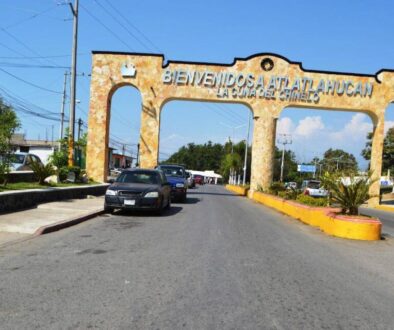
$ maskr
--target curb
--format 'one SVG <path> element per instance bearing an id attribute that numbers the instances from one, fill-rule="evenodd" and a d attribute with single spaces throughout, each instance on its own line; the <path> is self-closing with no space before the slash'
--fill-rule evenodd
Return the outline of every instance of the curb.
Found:
<path id="1" fill-rule="evenodd" d="M 36 231 L 33 235 L 33 236 L 37 236 L 46 234 L 60 230 L 66 228 L 73 226 L 88 220 L 96 216 L 104 213 L 104 209 L 99 210 L 91 212 L 85 215 L 75 218 L 73 218 L 52 224 L 40 227 Z"/>
<path id="2" fill-rule="evenodd" d="M 393 206 L 385 205 L 379 205 L 373 208 L 376 208 L 374 209 L 390 212 L 394 212 L 394 204 Z"/>

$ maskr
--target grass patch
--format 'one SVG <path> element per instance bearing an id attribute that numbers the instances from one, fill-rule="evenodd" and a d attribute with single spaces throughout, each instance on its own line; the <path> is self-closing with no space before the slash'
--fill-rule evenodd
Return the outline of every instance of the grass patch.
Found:
<path id="1" fill-rule="evenodd" d="M 87 186 L 91 185 L 98 184 L 97 182 L 83 183 L 63 183 L 53 184 L 41 185 L 36 182 L 19 182 L 17 183 L 8 183 L 6 187 L 2 186 L 0 186 L 0 192 L 10 191 L 15 190 L 39 189 L 44 189 L 49 188 L 60 187 Z"/>

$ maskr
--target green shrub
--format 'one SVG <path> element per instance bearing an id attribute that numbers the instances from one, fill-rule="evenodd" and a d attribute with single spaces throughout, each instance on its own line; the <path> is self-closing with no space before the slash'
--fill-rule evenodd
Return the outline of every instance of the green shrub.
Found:
<path id="1" fill-rule="evenodd" d="M 297 202 L 310 206 L 317 207 L 324 207 L 328 206 L 328 198 L 315 198 L 308 195 L 300 194 L 299 194 L 296 199 Z"/>
<path id="2" fill-rule="evenodd" d="M 345 182 L 343 173 L 335 174 L 326 173 L 321 179 L 322 185 L 330 192 L 331 200 L 340 205 L 343 214 L 358 215 L 358 207 L 370 198 L 369 193 L 369 189 L 372 183 L 376 182 L 371 177 L 372 173 L 370 171 L 366 177 L 359 177 L 354 174 L 347 175 L 347 179 Z"/>
<path id="3" fill-rule="evenodd" d="M 273 195 L 278 196 L 279 192 L 282 192 L 286 190 L 286 189 L 283 183 L 279 182 L 273 182 L 269 188 L 268 193 L 272 194 Z"/>
<path id="4" fill-rule="evenodd" d="M 38 182 L 40 185 L 44 185 L 45 183 L 44 179 L 45 180 L 48 177 L 56 173 L 56 172 L 52 164 L 49 163 L 45 165 L 43 165 L 39 163 L 34 162 L 30 165 L 35 175 L 38 180 Z"/>
<path id="5" fill-rule="evenodd" d="M 54 153 L 49 157 L 50 163 L 57 167 L 57 168 L 66 167 L 68 162 L 68 153 L 66 149 L 62 149 L 58 151 L 54 151 Z"/>
<path id="6" fill-rule="evenodd" d="M 81 169 L 79 166 L 68 166 L 68 171 L 70 172 L 74 172 L 75 174 L 75 179 L 78 180 L 80 179 Z"/>
<path id="7" fill-rule="evenodd" d="M 58 169 L 59 180 L 61 181 L 61 182 L 66 180 L 69 172 L 69 170 L 67 166 L 65 166 Z"/>
<path id="8" fill-rule="evenodd" d="M 284 191 L 280 191 L 278 192 L 278 196 L 287 200 L 295 200 L 297 197 L 299 193 L 300 192 L 296 189 L 292 188 L 291 189 L 287 189 Z"/>

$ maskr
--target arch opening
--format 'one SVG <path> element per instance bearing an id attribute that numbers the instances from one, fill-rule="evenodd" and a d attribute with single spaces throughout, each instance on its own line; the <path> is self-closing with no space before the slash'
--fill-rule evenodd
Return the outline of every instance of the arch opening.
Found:
<path id="1" fill-rule="evenodd" d="M 276 150 L 274 172 L 274 180 L 293 181 L 300 183 L 305 179 L 317 178 L 326 171 L 355 170 L 363 172 L 368 170 L 369 162 L 362 156 L 368 141 L 367 135 L 373 131 L 375 123 L 374 115 L 370 112 L 351 111 L 337 108 L 333 109 L 298 107 L 286 107 L 281 112 L 277 122 L 276 139 Z M 297 165 L 304 164 L 315 166 L 315 172 L 298 172 Z M 283 171 L 281 157 L 285 148 L 285 158 Z M 335 116 L 332 116 L 332 111 L 335 111 Z"/>
<path id="2" fill-rule="evenodd" d="M 223 176 L 223 181 L 227 182 L 230 176 L 238 181 L 243 182 L 245 161 L 246 156 L 246 168 L 245 183 L 250 182 L 251 166 L 251 148 L 253 137 L 253 114 L 252 109 L 243 103 L 217 102 L 209 102 L 205 101 L 172 99 L 161 106 L 160 118 L 159 163 L 182 163 L 191 171 L 213 171 Z M 247 152 L 245 157 L 246 146 L 244 141 L 247 141 Z"/>
<path id="3" fill-rule="evenodd" d="M 136 166 L 138 161 L 138 147 L 140 135 L 141 109 L 141 95 L 139 90 L 130 84 L 118 86 L 110 92 L 108 106 L 108 139 L 107 143 L 108 157 L 107 167 L 108 171 L 108 177 L 113 178 L 119 170 Z"/>

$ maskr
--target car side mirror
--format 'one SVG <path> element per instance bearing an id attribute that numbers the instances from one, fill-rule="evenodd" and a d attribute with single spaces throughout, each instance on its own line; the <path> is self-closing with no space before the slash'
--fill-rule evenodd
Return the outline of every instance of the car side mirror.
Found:
<path id="1" fill-rule="evenodd" d="M 109 179 L 108 182 L 109 183 L 111 184 L 115 182 L 115 180 L 113 179 Z"/>

